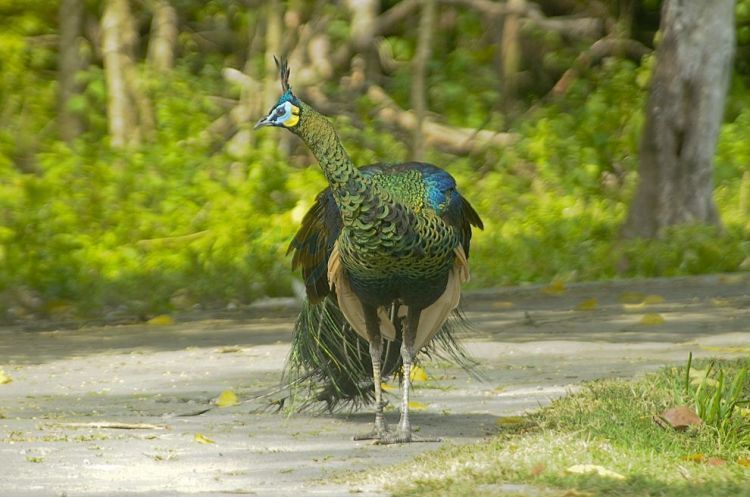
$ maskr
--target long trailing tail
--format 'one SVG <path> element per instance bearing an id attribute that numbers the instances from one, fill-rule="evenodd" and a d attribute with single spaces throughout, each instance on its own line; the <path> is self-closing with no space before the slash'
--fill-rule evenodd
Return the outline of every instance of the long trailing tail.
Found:
<path id="1" fill-rule="evenodd" d="M 284 404 L 292 411 L 320 408 L 332 411 L 344 408 L 352 409 L 374 401 L 374 387 L 372 379 L 372 367 L 368 343 L 352 330 L 339 308 L 334 295 L 329 295 L 319 303 L 312 304 L 306 299 L 295 325 L 291 348 L 283 378 L 289 389 L 288 403 Z M 445 359 L 460 366 L 476 375 L 476 362 L 469 357 L 456 338 L 457 331 L 468 327 L 461 313 L 455 311 L 423 352 Z M 396 340 L 385 342 L 381 359 L 382 376 L 387 377 L 400 373 L 402 362 L 400 351 L 401 343 L 401 321 L 395 309 L 391 309 L 391 318 L 397 331 Z"/>

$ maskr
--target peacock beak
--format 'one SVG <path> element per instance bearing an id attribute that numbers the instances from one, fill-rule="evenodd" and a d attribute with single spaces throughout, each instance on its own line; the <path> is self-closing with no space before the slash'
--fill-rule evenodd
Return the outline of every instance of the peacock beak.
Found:
<path id="1" fill-rule="evenodd" d="M 262 118 L 255 124 L 254 129 L 263 128 L 261 127 L 269 126 L 273 125 L 272 121 L 269 120 L 268 116 L 266 116 Z"/>

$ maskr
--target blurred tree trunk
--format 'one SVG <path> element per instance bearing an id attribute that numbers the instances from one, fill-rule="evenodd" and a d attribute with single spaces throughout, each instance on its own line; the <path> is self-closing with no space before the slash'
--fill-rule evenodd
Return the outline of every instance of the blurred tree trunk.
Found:
<path id="1" fill-rule="evenodd" d="M 153 13 L 147 58 L 149 65 L 158 71 L 162 72 L 171 70 L 173 68 L 178 29 L 178 22 L 177 13 L 174 7 L 170 4 L 168 0 L 155 0 L 150 4 Z"/>
<path id="2" fill-rule="evenodd" d="M 347 0 L 347 5 L 352 15 L 351 24 L 351 36 L 354 53 L 363 55 L 365 64 L 365 73 L 368 80 L 376 81 L 379 70 L 377 48 L 375 37 L 378 31 L 378 15 L 380 4 L 380 0 Z"/>
<path id="3" fill-rule="evenodd" d="M 416 118 L 416 124 L 413 134 L 412 159 L 416 161 L 423 161 L 425 153 L 424 123 L 427 110 L 427 68 L 431 54 L 432 36 L 436 13 L 435 0 L 422 0 L 422 9 L 418 27 L 418 37 L 416 51 L 412 64 L 413 68 L 411 87 L 411 100 Z"/>
<path id="4" fill-rule="evenodd" d="M 76 73 L 83 68 L 79 44 L 82 27 L 83 15 L 83 5 L 81 0 L 61 0 L 59 8 L 59 22 L 60 26 L 59 47 L 59 119 L 58 123 L 61 139 L 71 143 L 82 131 L 83 127 L 80 115 L 70 107 L 70 99 L 80 93 L 80 87 L 76 81 Z"/>
<path id="5" fill-rule="evenodd" d="M 668 226 L 689 223 L 721 224 L 713 199 L 713 160 L 731 72 L 734 46 L 734 0 L 701 1 L 685 0 L 667 0 L 663 6 L 661 23 L 662 41 L 656 51 L 656 62 L 646 109 L 646 121 L 641 139 L 640 154 L 639 183 L 622 232 L 625 237 L 658 237 Z"/>
<path id="6" fill-rule="evenodd" d="M 501 50 L 501 79 L 503 87 L 503 100 L 506 110 L 512 107 L 513 102 L 515 102 L 521 65 L 520 18 L 519 12 L 522 12 L 525 7 L 525 0 L 508 0 L 506 5 L 511 11 L 505 17 L 502 28 Z M 491 22 L 497 22 L 494 18 Z"/>
<path id="7" fill-rule="evenodd" d="M 266 69 L 265 71 L 263 100 L 265 105 L 269 105 L 277 100 L 280 93 L 280 87 L 277 69 L 273 57 L 284 55 L 279 53 L 281 47 L 282 27 L 282 7 L 279 0 L 269 0 L 266 4 L 266 13 L 265 54 Z"/>
<path id="8" fill-rule="evenodd" d="M 108 94 L 108 121 L 111 143 L 115 147 L 122 147 L 139 142 L 137 124 L 136 111 L 129 95 L 126 73 L 128 66 L 133 64 L 132 53 L 135 33 L 130 16 L 130 12 L 127 0 L 107 0 L 101 25 L 105 74 Z"/>
<path id="9" fill-rule="evenodd" d="M 104 66 L 108 97 L 108 107 L 107 111 L 111 145 L 117 148 L 127 147 L 139 144 L 144 138 L 148 138 L 154 129 L 154 125 L 150 101 L 142 89 L 135 65 L 133 53 L 137 37 L 130 10 L 128 0 L 107 0 L 101 24 Z"/>

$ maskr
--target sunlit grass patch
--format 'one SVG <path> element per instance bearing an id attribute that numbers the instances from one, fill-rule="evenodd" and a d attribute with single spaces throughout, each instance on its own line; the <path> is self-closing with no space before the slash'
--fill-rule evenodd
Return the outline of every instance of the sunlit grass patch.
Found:
<path id="1" fill-rule="evenodd" d="M 438 450 L 420 455 L 413 463 L 388 469 L 373 477 L 384 484 L 396 496 L 550 495 L 655 496 L 750 496 L 750 440 L 740 435 L 742 430 L 723 432 L 708 424 L 682 431 L 665 428 L 654 422 L 653 418 L 674 405 L 690 405 L 694 390 L 685 390 L 686 367 L 666 369 L 636 381 L 605 380 L 589 383 L 579 392 L 555 401 L 549 406 L 527 417 L 528 423 L 506 425 L 498 423 L 499 433 L 489 440 L 471 445 L 447 445 Z M 715 361 L 713 368 L 728 378 L 736 378 L 750 363 L 748 359 L 740 361 Z M 745 381 L 740 396 L 750 398 L 750 385 Z M 708 363 L 700 363 L 692 367 L 705 368 Z"/>

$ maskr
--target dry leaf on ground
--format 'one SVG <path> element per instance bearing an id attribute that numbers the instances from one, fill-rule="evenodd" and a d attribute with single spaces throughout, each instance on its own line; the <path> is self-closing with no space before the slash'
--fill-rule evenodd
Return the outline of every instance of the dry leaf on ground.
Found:
<path id="1" fill-rule="evenodd" d="M 702 463 L 706 460 L 706 456 L 704 454 L 700 453 L 694 453 L 683 457 L 682 460 L 690 462 L 698 463 Z"/>
<path id="2" fill-rule="evenodd" d="M 693 409 L 687 406 L 681 406 L 669 409 L 654 418 L 654 421 L 661 426 L 665 428 L 671 427 L 672 428 L 679 431 L 685 430 L 691 426 L 697 426 L 703 423 L 702 419 L 697 415 Z"/>
<path id="3" fill-rule="evenodd" d="M 541 291 L 548 295 L 560 295 L 566 292 L 566 287 L 564 281 L 560 279 L 553 279 L 547 286 L 543 287 Z"/>
<path id="4" fill-rule="evenodd" d="M 194 437 L 194 441 L 203 444 L 213 444 L 216 442 L 200 433 L 195 433 Z"/>
<path id="5" fill-rule="evenodd" d="M 619 302 L 623 304 L 639 304 L 643 302 L 645 298 L 645 294 L 641 292 L 631 291 L 626 291 L 621 293 L 618 299 Z"/>
<path id="6" fill-rule="evenodd" d="M 504 416 L 496 418 L 496 425 L 502 427 L 511 427 L 523 425 L 527 423 L 527 419 L 522 416 Z"/>
<path id="7" fill-rule="evenodd" d="M 644 315 L 639 322 L 643 325 L 650 325 L 650 326 L 663 324 L 665 320 L 660 314 L 656 313 L 650 313 Z"/>
<path id="8" fill-rule="evenodd" d="M 650 305 L 660 304 L 665 302 L 665 298 L 663 296 L 655 294 L 650 294 L 652 295 L 647 295 L 643 300 L 643 304 Z"/>
<path id="9" fill-rule="evenodd" d="M 215 403 L 219 408 L 234 406 L 239 404 L 238 397 L 234 392 L 230 390 L 226 390 L 221 393 L 216 400 Z"/>
<path id="10" fill-rule="evenodd" d="M 576 305 L 574 309 L 578 311 L 592 311 L 597 309 L 598 305 L 598 300 L 595 298 L 591 298 L 581 302 Z"/>
<path id="11" fill-rule="evenodd" d="M 412 366 L 410 373 L 410 378 L 412 382 L 424 382 L 428 380 L 428 376 L 424 368 L 417 366 Z"/>
<path id="12" fill-rule="evenodd" d="M 158 315 L 148 320 L 147 324 L 154 326 L 166 326 L 174 324 L 174 320 L 171 316 L 164 314 Z"/>
<path id="13" fill-rule="evenodd" d="M 7 375 L 4 371 L 0 369 L 0 384 L 5 384 L 9 383 L 13 381 L 11 377 Z"/>

